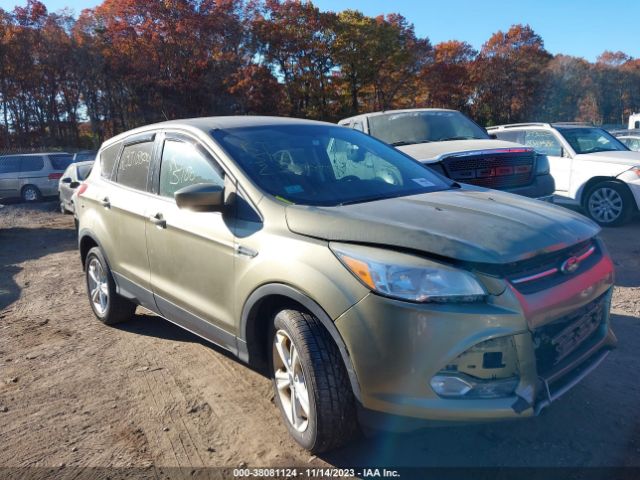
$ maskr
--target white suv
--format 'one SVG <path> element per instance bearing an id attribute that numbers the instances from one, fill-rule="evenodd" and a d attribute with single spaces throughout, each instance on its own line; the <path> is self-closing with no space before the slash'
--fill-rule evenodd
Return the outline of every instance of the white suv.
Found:
<path id="1" fill-rule="evenodd" d="M 539 152 L 547 155 L 555 182 L 557 199 L 581 205 L 593 220 L 604 226 L 621 225 L 630 219 L 640 206 L 640 152 L 630 151 L 623 143 L 601 128 L 573 123 L 525 123 L 491 127 L 487 130 L 501 139 L 520 143 L 534 148 Z"/>

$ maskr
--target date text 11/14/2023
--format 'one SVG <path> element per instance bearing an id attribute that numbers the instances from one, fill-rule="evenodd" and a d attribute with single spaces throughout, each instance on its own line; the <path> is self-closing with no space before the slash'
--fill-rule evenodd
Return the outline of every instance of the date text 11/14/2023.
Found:
<path id="1" fill-rule="evenodd" d="M 232 470 L 234 478 L 254 478 L 258 477 L 263 478 L 273 477 L 282 478 L 351 478 L 355 477 L 360 478 L 399 478 L 400 474 L 397 470 L 382 468 L 306 468 L 302 469 L 296 468 L 241 468 Z"/>

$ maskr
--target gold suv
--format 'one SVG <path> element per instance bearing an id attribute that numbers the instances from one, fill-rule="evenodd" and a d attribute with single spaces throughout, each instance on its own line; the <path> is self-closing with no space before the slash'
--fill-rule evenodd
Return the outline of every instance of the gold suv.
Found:
<path id="1" fill-rule="evenodd" d="M 455 183 L 389 146 L 361 132 L 326 123 L 270 117 L 222 117 L 167 122 L 136 129 L 104 142 L 89 178 L 78 188 L 79 243 L 91 307 L 99 319 L 108 325 L 131 318 L 137 304 L 230 351 L 244 361 L 270 372 L 277 402 L 292 437 L 313 453 L 333 448 L 348 440 L 360 424 L 395 429 L 415 428 L 425 421 L 480 421 L 531 417 L 568 390 L 598 365 L 616 343 L 608 323 L 614 267 L 593 222 L 568 210 L 511 194 Z"/>

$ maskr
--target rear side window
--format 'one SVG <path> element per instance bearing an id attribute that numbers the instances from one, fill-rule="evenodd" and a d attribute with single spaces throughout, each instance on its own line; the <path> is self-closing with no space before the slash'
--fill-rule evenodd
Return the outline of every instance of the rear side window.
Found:
<path id="1" fill-rule="evenodd" d="M 148 177 L 153 149 L 153 141 L 149 141 L 128 145 L 124 147 L 117 169 L 116 182 L 135 189 L 146 191 Z"/>
<path id="2" fill-rule="evenodd" d="M 77 167 L 77 174 L 78 180 L 85 180 L 91 172 L 93 165 L 81 165 Z"/>
<path id="3" fill-rule="evenodd" d="M 524 144 L 524 131 L 491 131 L 488 133 L 492 133 L 496 135 L 498 139 L 506 141 L 510 141 L 516 143 Z"/>
<path id="4" fill-rule="evenodd" d="M 204 153 L 190 143 L 172 140 L 167 140 L 164 144 L 162 155 L 159 192 L 161 196 L 173 198 L 176 191 L 184 187 L 200 183 L 206 183 L 224 186 L 223 174 L 213 164 Z"/>
<path id="5" fill-rule="evenodd" d="M 117 143 L 103 150 L 100 154 L 101 176 L 104 178 L 110 179 L 112 175 L 117 156 L 121 146 L 121 143 Z"/>
<path id="6" fill-rule="evenodd" d="M 553 134 L 547 131 L 531 130 L 527 130 L 525 133 L 524 144 L 527 146 L 532 147 L 539 153 L 552 156 L 562 156 L 562 149 L 560 144 Z"/>
<path id="7" fill-rule="evenodd" d="M 44 167 L 44 159 L 40 156 L 26 156 L 22 158 L 21 171 L 24 172 L 33 172 L 42 170 Z"/>
<path id="8" fill-rule="evenodd" d="M 52 166 L 54 170 L 60 170 L 64 171 L 73 161 L 73 156 L 69 154 L 56 154 L 52 155 L 48 155 L 51 162 Z"/>
<path id="9" fill-rule="evenodd" d="M 18 173 L 20 170 L 21 157 L 17 156 L 9 156 L 5 157 L 0 157 L 0 174 L 13 173 Z"/>

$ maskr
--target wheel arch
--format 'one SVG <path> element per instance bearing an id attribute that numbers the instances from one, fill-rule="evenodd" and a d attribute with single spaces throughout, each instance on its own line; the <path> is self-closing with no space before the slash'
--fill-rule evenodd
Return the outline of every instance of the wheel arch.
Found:
<path id="1" fill-rule="evenodd" d="M 357 400 L 361 402 L 361 396 L 358 380 L 349 353 L 343 340 L 333 321 L 323 308 L 307 295 L 293 287 L 285 284 L 274 283 L 258 287 L 246 300 L 242 311 L 240 329 L 239 348 L 239 356 L 255 368 L 265 371 L 267 366 L 267 353 L 266 337 L 269 326 L 269 322 L 275 313 L 284 308 L 302 308 L 317 317 L 328 332 L 339 349 L 343 362 L 348 374 L 353 393 Z"/>
<path id="2" fill-rule="evenodd" d="M 93 233 L 84 229 L 79 232 L 78 237 L 78 243 L 81 261 L 83 270 L 85 265 L 85 261 L 89 251 L 96 246 L 100 248 L 107 264 L 110 269 L 110 262 L 106 252 L 99 241 Z"/>
<path id="3" fill-rule="evenodd" d="M 585 203 L 586 201 L 586 196 L 592 188 L 601 183 L 608 182 L 614 182 L 624 186 L 629 192 L 631 195 L 631 192 L 625 182 L 621 180 L 616 177 L 608 176 L 597 176 L 591 178 L 584 184 L 578 189 L 576 197 L 579 202 L 581 206 L 586 207 Z"/>

